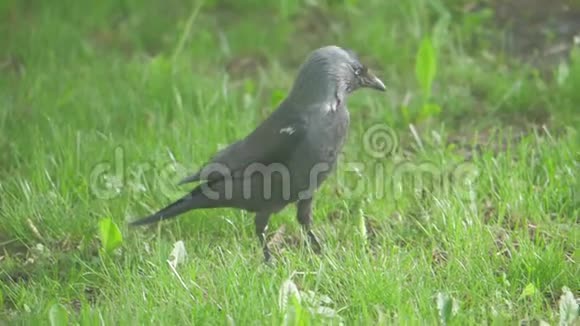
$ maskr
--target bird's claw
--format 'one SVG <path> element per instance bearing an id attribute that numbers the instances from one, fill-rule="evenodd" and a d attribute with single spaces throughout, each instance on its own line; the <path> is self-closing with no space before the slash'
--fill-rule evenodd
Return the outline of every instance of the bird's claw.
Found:
<path id="1" fill-rule="evenodd" d="M 322 252 L 322 247 L 320 243 L 314 233 L 310 230 L 309 230 L 307 234 L 308 236 L 309 244 L 314 253 L 319 254 L 323 253 Z"/>

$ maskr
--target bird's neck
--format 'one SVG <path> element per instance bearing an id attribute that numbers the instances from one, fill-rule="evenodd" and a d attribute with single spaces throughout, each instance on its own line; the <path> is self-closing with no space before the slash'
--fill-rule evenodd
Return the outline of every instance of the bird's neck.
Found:
<path id="1" fill-rule="evenodd" d="M 297 109 L 315 109 L 322 105 L 336 108 L 346 100 L 346 91 L 342 90 L 340 83 L 331 75 L 302 75 L 297 78 L 291 91 L 286 100 L 288 103 L 292 103 Z"/>

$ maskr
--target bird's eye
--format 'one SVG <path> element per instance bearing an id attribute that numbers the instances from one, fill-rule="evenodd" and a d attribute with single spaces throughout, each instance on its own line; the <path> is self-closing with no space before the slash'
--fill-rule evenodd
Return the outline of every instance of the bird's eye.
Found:
<path id="1" fill-rule="evenodd" d="M 359 67 L 357 68 L 355 68 L 354 73 L 357 77 L 358 76 L 362 75 L 363 69 Z"/>

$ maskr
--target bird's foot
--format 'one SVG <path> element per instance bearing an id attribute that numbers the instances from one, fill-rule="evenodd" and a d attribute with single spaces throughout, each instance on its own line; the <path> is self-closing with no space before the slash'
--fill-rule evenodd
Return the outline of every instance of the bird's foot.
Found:
<path id="1" fill-rule="evenodd" d="M 319 254 L 323 253 L 322 252 L 322 247 L 320 243 L 317 238 L 313 232 L 314 231 L 309 230 L 307 233 L 308 237 L 308 241 L 310 246 L 314 253 Z"/>
<path id="2" fill-rule="evenodd" d="M 263 247 L 264 263 L 268 264 L 268 265 L 272 264 L 273 261 L 272 256 L 267 244 L 264 244 Z"/>

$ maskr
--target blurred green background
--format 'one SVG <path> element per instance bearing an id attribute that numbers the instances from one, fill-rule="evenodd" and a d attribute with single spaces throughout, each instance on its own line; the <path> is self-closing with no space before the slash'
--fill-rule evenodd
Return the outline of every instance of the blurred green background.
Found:
<path id="1" fill-rule="evenodd" d="M 0 320 L 10 324 L 65 323 L 92 324 L 388 324 L 512 324 L 522 322 L 571 322 L 579 312 L 574 297 L 580 296 L 579 209 L 580 113 L 580 2 L 571 0 L 546 0 L 282 1 L 66 1 L 1 0 L 0 5 Z M 185 192 L 173 183 L 197 168 L 222 146 L 246 135 L 276 107 L 288 91 L 299 67 L 310 51 L 330 43 L 351 49 L 386 82 L 387 94 L 361 90 L 350 98 L 351 130 L 342 161 L 364 163 L 365 170 L 352 174 L 342 164 L 320 192 L 314 214 L 315 229 L 325 241 L 325 254 L 316 257 L 305 247 L 291 207 L 272 219 L 270 239 L 278 260 L 272 267 L 263 265 L 253 232 L 253 219 L 245 213 L 231 210 L 198 211 L 172 222 L 142 230 L 127 230 L 126 222 L 156 209 Z M 430 188 L 395 189 L 387 176 L 399 163 L 428 164 L 444 172 L 464 165 L 479 173 L 474 182 L 438 192 Z M 374 125 L 390 127 L 396 146 L 389 156 L 378 159 L 364 152 L 365 133 Z M 165 263 L 176 240 L 184 240 L 189 258 L 174 271 Z M 382 197 L 370 190 L 349 194 L 350 185 L 360 181 L 387 189 Z M 302 297 L 282 304 L 290 285 L 295 283 Z"/>

